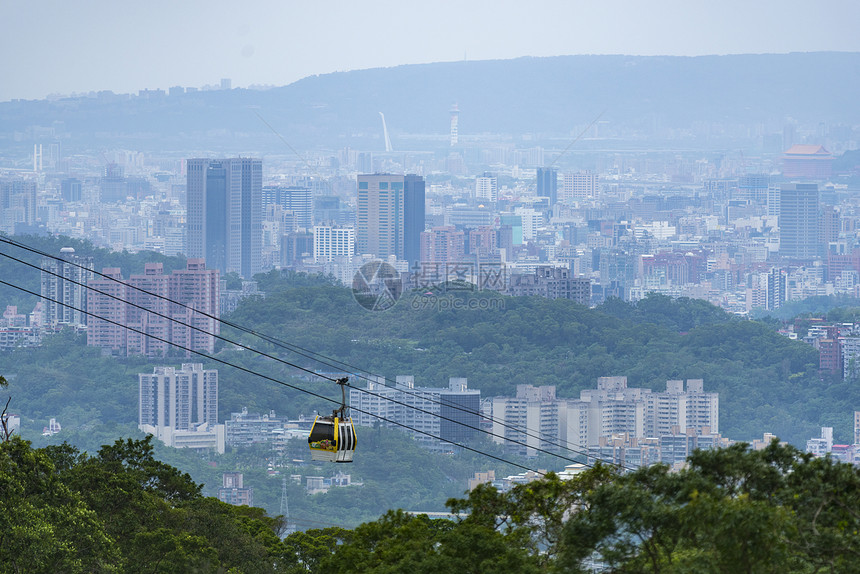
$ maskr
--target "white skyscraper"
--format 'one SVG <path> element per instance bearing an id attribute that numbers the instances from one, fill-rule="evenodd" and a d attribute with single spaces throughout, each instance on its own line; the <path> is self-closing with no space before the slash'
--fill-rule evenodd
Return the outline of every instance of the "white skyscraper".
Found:
<path id="1" fill-rule="evenodd" d="M 475 196 L 478 201 L 496 202 L 498 198 L 498 181 L 496 177 L 486 175 L 476 178 L 476 191 Z"/>
<path id="2" fill-rule="evenodd" d="M 326 262 L 331 262 L 338 258 L 343 257 L 350 261 L 355 251 L 355 230 L 351 227 L 342 228 L 326 226 L 315 226 L 313 243 L 314 259 L 315 263 Z"/>

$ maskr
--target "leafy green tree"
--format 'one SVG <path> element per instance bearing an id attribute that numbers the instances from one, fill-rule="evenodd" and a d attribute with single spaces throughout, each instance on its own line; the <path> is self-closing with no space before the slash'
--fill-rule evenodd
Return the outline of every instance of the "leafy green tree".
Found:
<path id="1" fill-rule="evenodd" d="M 288 574 L 306 574 L 320 572 L 320 562 L 332 555 L 341 541 L 348 539 L 349 531 L 338 527 L 320 529 L 311 529 L 305 532 L 298 531 L 285 538 L 283 542 L 282 554 L 280 558 L 280 567 Z"/>
<path id="2" fill-rule="evenodd" d="M 466 574 L 517 573 L 527 574 L 539 571 L 537 561 L 525 547 L 521 536 L 516 533 L 506 535 L 475 522 L 456 523 L 446 520 L 431 520 L 425 515 L 412 516 L 401 511 L 390 511 L 377 521 L 361 525 L 347 534 L 332 554 L 320 560 L 318 572 L 326 572 L 348 564 L 350 572 L 361 573 L 415 572 L 421 574 L 444 572 L 462 572 Z"/>
<path id="3" fill-rule="evenodd" d="M 571 510 L 586 504 L 584 498 L 585 494 L 600 485 L 614 478 L 616 474 L 609 466 L 599 465 L 569 480 L 562 480 L 555 473 L 549 472 L 541 480 L 515 485 L 509 492 L 501 493 L 493 485 L 481 484 L 471 491 L 466 499 L 451 499 L 446 503 L 453 513 L 466 515 L 460 524 L 477 526 L 504 534 L 508 540 L 524 544 L 533 556 L 539 556 L 539 562 L 544 568 L 554 561 L 564 544 L 563 529 Z"/>
<path id="4" fill-rule="evenodd" d="M 817 459 L 775 442 L 762 451 L 750 451 L 745 443 L 714 451 L 696 451 L 688 460 L 688 467 L 680 472 L 670 472 L 667 466 L 658 465 L 620 476 L 590 491 L 564 527 L 564 544 L 556 566 L 560 572 L 582 572 L 593 558 L 613 571 L 658 572 L 856 572 L 860 515 L 856 510 L 860 494 L 860 475 L 855 467 L 826 458 Z"/>
<path id="5" fill-rule="evenodd" d="M 60 481 L 50 458 L 45 453 L 33 450 L 26 441 L 15 436 L 0 444 L 0 572 L 31 572 L 35 573 L 70 572 L 114 572 L 120 560 L 119 550 L 95 512 L 87 507 L 83 499 Z"/>

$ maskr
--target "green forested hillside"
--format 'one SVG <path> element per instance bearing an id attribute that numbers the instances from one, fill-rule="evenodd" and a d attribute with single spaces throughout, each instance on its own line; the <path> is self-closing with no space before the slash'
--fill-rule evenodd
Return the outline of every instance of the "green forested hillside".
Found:
<path id="1" fill-rule="evenodd" d="M 455 291 L 437 294 L 436 299 L 461 299 L 463 308 L 441 310 L 431 304 L 416 310 L 416 300 L 408 294 L 387 312 L 370 312 L 356 304 L 348 290 L 325 284 L 275 290 L 267 299 L 246 301 L 231 319 L 353 366 L 390 377 L 400 374 L 414 374 L 417 386 L 441 386 L 452 376 L 468 377 L 470 386 L 481 389 L 483 396 L 514 395 L 516 384 L 557 385 L 559 396 L 576 397 L 581 389 L 594 387 L 598 376 L 627 375 L 629 385 L 663 390 L 667 379 L 703 378 L 706 390 L 720 392 L 722 433 L 732 439 L 751 440 L 768 430 L 799 445 L 819 433 L 819 426 L 834 426 L 837 436 L 850 441 L 852 412 L 860 402 L 860 391 L 852 385 L 819 377 L 817 351 L 810 346 L 780 336 L 768 324 L 736 318 L 702 301 L 651 296 L 634 305 L 614 300 L 592 310 L 564 300 L 503 297 L 498 310 L 467 310 L 469 299 L 502 297 L 492 294 Z M 314 363 L 292 354 L 292 359 L 310 366 Z"/>
<path id="2" fill-rule="evenodd" d="M 800 446 L 823 425 L 835 427 L 836 441 L 850 441 L 852 412 L 860 403 L 858 386 L 819 377 L 815 349 L 777 334 L 770 323 L 741 320 L 701 301 L 651 296 L 633 305 L 613 299 L 597 309 L 538 298 L 512 298 L 484 292 L 443 291 L 417 299 L 408 294 L 391 310 L 373 313 L 359 306 L 348 289 L 333 285 L 329 278 L 292 275 L 282 279 L 274 273 L 258 277 L 269 297 L 245 300 L 229 320 L 328 357 L 319 363 L 225 327 L 224 336 L 309 368 L 330 371 L 340 368 L 386 375 L 413 374 L 418 386 L 446 386 L 448 377 L 463 376 L 485 396 L 514 394 L 517 383 L 557 385 L 559 396 L 575 397 L 583 388 L 593 388 L 598 376 L 627 375 L 630 385 L 662 389 L 669 378 L 704 378 L 706 390 L 720 392 L 722 433 L 734 440 L 752 440 L 767 430 Z M 68 331 L 47 338 L 42 348 L 17 350 L 0 355 L 0 370 L 9 381 L 10 411 L 22 415 L 22 434 L 42 446 L 68 441 L 92 453 L 119 437 L 137 436 L 137 373 L 150 372 L 157 363 L 151 359 L 104 357 L 98 349 L 86 347 L 84 337 Z M 438 511 L 446 498 L 463 492 L 466 479 L 477 470 L 494 468 L 500 476 L 517 470 L 467 453 L 453 458 L 423 452 L 396 431 L 365 429 L 361 433 L 362 456 L 347 471 L 365 484 L 359 496 L 349 489 L 336 489 L 326 495 L 305 496 L 303 483 L 288 486 L 293 517 L 318 523 L 349 526 L 373 518 L 389 508 Z M 220 420 L 243 408 L 290 417 L 330 408 L 329 403 L 209 359 L 173 357 L 164 361 L 172 366 L 191 359 L 219 369 Z M 280 498 L 280 480 L 265 473 L 268 451 L 238 451 L 217 458 L 155 446 L 158 457 L 187 471 L 213 495 L 225 470 L 242 470 L 256 493 L 256 503 L 277 514 Z M 334 399 L 340 396 L 335 386 L 253 352 L 222 342 L 217 358 Z M 282 468 L 282 474 L 323 475 L 328 469 L 298 464 Z M 39 437 L 40 430 L 53 415 L 63 423 L 63 433 L 50 438 Z M 562 468 L 564 460 L 529 461 L 530 468 Z M 308 454 L 299 440 L 287 460 Z M 484 310 L 466 310 L 471 301 L 483 301 Z M 496 448 L 486 441 L 481 450 Z"/>
<path id="3" fill-rule="evenodd" d="M 246 300 L 229 320 L 346 364 L 348 368 L 328 360 L 314 361 L 226 327 L 223 336 L 315 370 L 332 371 L 337 367 L 387 376 L 414 374 L 417 386 L 445 386 L 449 377 L 468 377 L 470 387 L 481 389 L 483 396 L 514 395 L 516 384 L 557 385 L 559 396 L 576 398 L 580 390 L 594 387 L 598 376 L 627 375 L 629 385 L 663 389 L 667 379 L 703 378 L 706 390 L 720 392 L 722 433 L 736 440 L 751 440 L 768 431 L 799 445 L 818 433 L 820 426 L 834 426 L 837 440 L 851 441 L 851 415 L 860 403 L 859 387 L 819 376 L 817 351 L 808 345 L 779 336 L 769 324 L 739 319 L 701 301 L 651 296 L 635 305 L 613 300 L 593 310 L 562 300 L 503 297 L 492 293 L 452 291 L 415 299 L 408 294 L 389 311 L 371 312 L 358 305 L 348 290 L 324 280 L 298 276 L 282 280 L 260 277 L 270 296 Z M 151 360 L 106 358 L 96 350 L 85 347 L 83 337 L 66 334 L 47 339 L 44 348 L 3 354 L 4 365 L 19 411 L 36 419 L 59 415 L 80 424 L 134 421 L 137 409 L 136 374 L 153 368 Z M 221 370 L 221 419 L 245 406 L 252 410 L 292 416 L 328 407 L 325 402 L 225 366 L 195 358 Z M 223 343 L 220 358 L 332 396 L 338 393 L 324 382 L 295 379 L 300 373 L 272 360 Z M 472 299 L 494 299 L 493 310 L 440 309 L 440 301 L 458 301 L 466 308 Z M 171 365 L 183 361 L 179 357 L 167 360 Z"/>

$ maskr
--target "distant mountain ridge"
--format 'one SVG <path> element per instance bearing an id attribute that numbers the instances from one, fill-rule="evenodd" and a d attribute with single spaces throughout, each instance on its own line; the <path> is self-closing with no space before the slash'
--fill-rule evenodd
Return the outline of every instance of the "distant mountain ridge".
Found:
<path id="1" fill-rule="evenodd" d="M 304 78 L 287 86 L 261 91 L 241 89 L 149 97 L 115 95 L 0 103 L 0 146 L 23 140 L 32 126 L 41 126 L 83 141 L 133 138 L 138 141 L 233 140 L 272 134 L 257 114 L 291 141 L 303 141 L 308 148 L 317 145 L 347 145 L 381 131 L 378 112 L 384 112 L 392 134 L 447 134 L 450 107 L 459 104 L 461 133 L 556 134 L 564 137 L 604 112 L 603 121 L 647 130 L 655 125 L 684 128 L 696 122 L 756 123 L 782 125 L 789 117 L 799 122 L 860 123 L 860 53 L 822 52 L 804 53 L 686 57 L 660 57 L 589 55 L 423 64 L 334 73 Z"/>

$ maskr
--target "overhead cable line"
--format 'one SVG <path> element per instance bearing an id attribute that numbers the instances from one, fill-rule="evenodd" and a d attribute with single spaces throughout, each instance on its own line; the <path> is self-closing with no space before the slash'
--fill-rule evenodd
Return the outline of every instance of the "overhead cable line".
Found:
<path id="1" fill-rule="evenodd" d="M 128 330 L 154 339 L 188 352 L 262 378 L 280 385 L 340 405 L 340 401 L 291 384 L 248 368 L 186 346 L 178 344 L 168 340 L 103 317 L 65 302 L 43 296 L 28 289 L 0 279 L 0 283 L 29 294 L 69 308 L 73 310 Z M 359 408 L 349 407 L 353 410 L 371 416 L 380 420 L 473 452 L 522 469 L 543 474 L 538 470 L 529 467 L 454 441 L 433 434 L 407 425 L 380 415 Z"/>
<path id="2" fill-rule="evenodd" d="M 493 417 L 484 417 L 501 426 L 523 433 L 528 437 L 535 438 L 549 445 L 553 446 L 588 457 L 587 453 L 568 446 L 562 445 L 545 438 L 543 431 L 537 430 L 538 436 L 533 435 L 530 429 L 498 420 Z M 316 172 L 321 182 L 327 182 L 320 173 L 312 168 L 305 158 L 301 156 L 293 146 L 254 108 L 255 113 L 260 121 L 268 127 L 282 143 L 312 171 Z M 395 385 L 393 386 L 387 383 L 388 379 L 383 376 L 376 375 L 366 370 L 351 366 L 343 362 L 312 351 L 295 346 L 303 351 L 340 363 L 352 369 L 367 373 L 376 378 L 375 383 L 380 384 L 378 379 L 382 378 L 386 382 L 381 384 L 386 387 L 415 396 L 420 396 Z M 234 326 L 246 332 L 252 333 L 265 340 L 323 364 L 337 368 L 344 368 L 328 364 L 314 357 L 309 357 L 292 348 L 294 345 L 263 334 L 256 333 Z M 592 120 L 568 145 L 555 159 L 550 166 L 551 167 L 577 142 L 581 139 L 584 134 L 606 113 L 605 109 Z M 465 412 L 472 413 L 472 411 L 454 403 L 447 403 L 421 397 L 429 402 L 447 406 Z M 360 378 L 370 381 L 368 377 L 353 372 L 352 374 Z M 387 127 L 386 129 L 386 147 L 390 147 L 390 142 L 387 141 Z M 380 113 L 383 119 L 383 127 L 385 128 L 384 114 Z"/>
<path id="3" fill-rule="evenodd" d="M 1 236 L 0 241 L 37 254 L 70 264 L 117 283 L 190 310 L 200 315 L 272 343 L 304 357 L 333 368 L 341 369 L 345 366 L 370 374 L 373 379 L 354 372 L 348 373 L 379 385 L 378 378 L 387 379 L 364 370 L 264 334 L 260 333 L 194 308 L 159 294 L 153 293 L 106 274 L 92 270 L 79 264 L 41 251 Z M 173 317 L 154 311 L 88 285 L 63 277 L 63 279 L 147 312 L 224 341 L 332 382 L 336 382 L 335 378 L 329 377 L 254 348 L 231 340 L 218 334 L 211 333 L 199 327 L 185 323 Z M 429 415 L 434 416 L 515 444 L 571 462 L 579 462 L 553 452 L 537 447 L 467 424 L 373 392 L 368 389 L 350 386 L 356 390 Z M 530 434 L 531 429 L 525 428 L 498 420 L 494 417 L 484 417 L 501 426 L 522 433 L 527 437 L 536 438 L 548 445 L 555 446 L 582 456 L 588 457 L 588 453 L 571 447 L 558 444 L 539 435 Z M 410 391 L 401 387 L 382 384 L 386 387 L 421 399 L 427 402 L 449 407 L 466 413 L 481 416 L 480 413 L 457 404 L 428 398 L 420 393 Z M 60 277 L 58 274 L 42 269 L 38 266 L 1 252 L 3 256 L 44 272 Z M 341 365 L 334 365 L 312 355 L 319 355 Z M 296 347 L 304 352 L 296 351 Z"/>
<path id="4" fill-rule="evenodd" d="M 92 286 L 63 276 L 43 268 L 42 272 L 61 278 L 66 281 L 131 306 L 171 321 L 185 327 L 219 339 L 236 346 L 259 354 L 265 357 L 332 382 L 337 382 L 337 379 L 322 375 L 276 356 L 265 353 L 217 334 L 208 331 L 195 325 L 183 322 L 173 317 L 154 311 L 110 293 L 99 290 Z M 359 387 L 350 387 L 356 390 L 413 410 L 431 416 L 495 437 L 501 438 L 506 441 L 550 455 L 571 463 L 578 462 L 562 455 L 536 447 L 529 447 L 526 443 L 507 437 L 501 437 L 492 432 L 421 408 Z M 0 253 L 2 256 L 34 268 L 39 268 L 33 264 L 4 253 Z M 136 332 L 141 332 L 124 325 L 108 320 L 96 314 L 87 313 L 102 320 L 113 323 Z M 142 332 L 142 334 L 160 340 L 159 338 Z M 471 414 L 480 414 L 470 410 L 466 410 Z"/>

